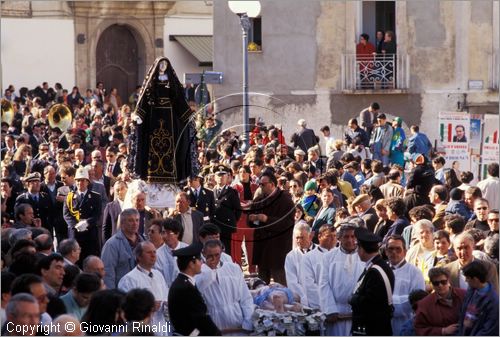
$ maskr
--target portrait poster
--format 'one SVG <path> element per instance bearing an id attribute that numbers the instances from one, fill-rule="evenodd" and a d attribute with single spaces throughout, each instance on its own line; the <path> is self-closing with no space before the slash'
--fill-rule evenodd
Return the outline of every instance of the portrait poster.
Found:
<path id="1" fill-rule="evenodd" d="M 451 168 L 454 162 L 458 162 L 461 171 L 465 171 L 470 170 L 470 155 L 469 151 L 470 129 L 470 116 L 465 112 L 441 112 L 439 115 L 439 128 L 440 142 L 445 153 L 444 155 L 446 162 L 445 167 Z"/>
<path id="2" fill-rule="evenodd" d="M 484 140 L 482 146 L 482 164 L 486 165 L 494 162 L 499 163 L 499 148 L 500 150 L 499 141 L 499 115 L 484 115 Z"/>

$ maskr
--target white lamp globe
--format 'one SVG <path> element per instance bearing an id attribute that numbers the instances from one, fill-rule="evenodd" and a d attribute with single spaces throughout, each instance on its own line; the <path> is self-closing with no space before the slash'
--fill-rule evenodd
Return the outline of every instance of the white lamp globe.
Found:
<path id="1" fill-rule="evenodd" d="M 240 14 L 244 14 L 246 13 L 248 17 L 254 18 L 258 16 L 260 14 L 261 6 L 260 1 L 249 1 L 242 0 L 238 1 L 228 1 L 228 3 L 230 10 L 234 13 L 240 15 Z"/>

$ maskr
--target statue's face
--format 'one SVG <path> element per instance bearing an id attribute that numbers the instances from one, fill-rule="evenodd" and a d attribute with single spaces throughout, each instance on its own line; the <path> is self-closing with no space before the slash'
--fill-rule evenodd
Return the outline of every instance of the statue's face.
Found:
<path id="1" fill-rule="evenodd" d="M 167 68 L 167 62 L 166 60 L 162 60 L 159 64 L 159 68 L 161 72 L 165 72 Z"/>

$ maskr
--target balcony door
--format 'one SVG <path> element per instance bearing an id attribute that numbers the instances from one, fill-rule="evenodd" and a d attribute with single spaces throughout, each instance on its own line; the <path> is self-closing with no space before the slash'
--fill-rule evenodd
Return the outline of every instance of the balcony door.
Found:
<path id="1" fill-rule="evenodd" d="M 363 1 L 362 14 L 362 33 L 367 33 L 370 37 L 370 42 L 375 43 L 377 29 L 385 31 L 390 30 L 396 33 L 395 8 L 395 1 Z"/>

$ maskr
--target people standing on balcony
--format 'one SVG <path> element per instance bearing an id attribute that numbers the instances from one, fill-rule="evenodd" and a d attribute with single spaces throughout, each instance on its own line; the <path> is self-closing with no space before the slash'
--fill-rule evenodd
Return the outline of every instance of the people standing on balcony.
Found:
<path id="1" fill-rule="evenodd" d="M 365 33 L 360 35 L 360 42 L 356 46 L 356 58 L 359 69 L 360 89 L 366 89 L 370 88 L 370 83 L 373 89 L 373 80 L 372 76 L 373 66 L 373 55 L 376 55 L 376 50 L 374 45 L 369 42 L 369 35 Z"/>
<path id="2" fill-rule="evenodd" d="M 377 118 L 378 124 L 375 128 L 370 141 L 370 149 L 373 155 L 373 159 L 382 161 L 384 167 L 389 166 L 390 147 L 393 134 L 393 130 L 391 126 L 386 123 L 386 118 L 385 114 L 380 114 Z"/>
<path id="3" fill-rule="evenodd" d="M 382 46 L 384 41 L 385 33 L 383 30 L 377 30 L 376 35 L 376 53 L 378 54 L 382 53 Z"/>
<path id="4" fill-rule="evenodd" d="M 373 125 L 376 123 L 380 106 L 377 102 L 373 102 L 369 107 L 361 111 L 360 114 L 359 118 L 361 125 L 361 127 L 365 130 L 367 138 L 370 139 L 373 128 Z"/>
<path id="5" fill-rule="evenodd" d="M 394 32 L 388 30 L 385 34 L 381 52 L 383 56 L 384 65 L 382 69 L 386 70 L 380 75 L 382 76 L 383 88 L 387 88 L 392 85 L 392 88 L 395 88 L 395 81 L 396 77 L 395 74 L 396 50 L 396 46 Z"/>

